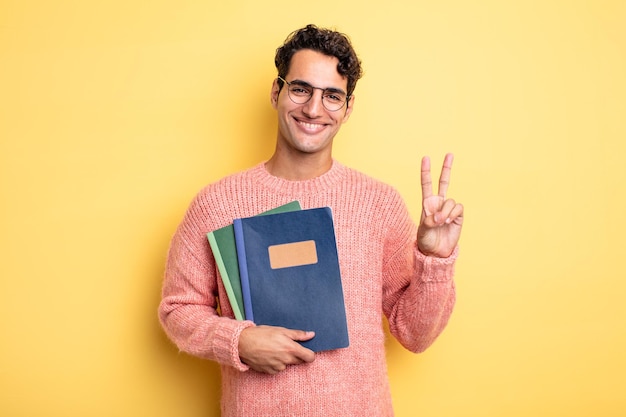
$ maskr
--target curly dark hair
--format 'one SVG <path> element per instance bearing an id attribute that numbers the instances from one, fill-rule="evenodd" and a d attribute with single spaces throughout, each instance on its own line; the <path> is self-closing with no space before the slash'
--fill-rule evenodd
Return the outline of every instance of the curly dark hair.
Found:
<path id="1" fill-rule="evenodd" d="M 351 96 L 356 86 L 357 81 L 361 78 L 362 74 L 361 62 L 353 48 L 347 35 L 341 33 L 334 30 L 319 28 L 312 23 L 303 28 L 295 31 L 288 36 L 283 45 L 277 49 L 275 57 L 275 63 L 279 76 L 285 78 L 290 68 L 291 59 L 296 52 L 303 49 L 308 49 L 316 51 L 329 56 L 336 57 L 339 61 L 337 68 L 338 73 L 347 78 L 347 95 Z M 279 78 L 279 85 L 282 89 L 283 83 Z"/>

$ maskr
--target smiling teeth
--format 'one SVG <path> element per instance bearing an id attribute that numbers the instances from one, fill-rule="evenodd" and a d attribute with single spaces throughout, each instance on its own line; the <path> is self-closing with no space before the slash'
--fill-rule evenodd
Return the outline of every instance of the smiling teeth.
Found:
<path id="1" fill-rule="evenodd" d="M 317 124 L 302 122 L 300 122 L 303 126 L 309 129 L 316 129 L 322 126 L 321 124 Z"/>

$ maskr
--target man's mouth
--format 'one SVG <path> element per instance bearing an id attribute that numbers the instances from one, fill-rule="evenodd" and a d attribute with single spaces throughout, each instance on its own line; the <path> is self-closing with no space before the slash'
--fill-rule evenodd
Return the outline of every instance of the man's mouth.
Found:
<path id="1" fill-rule="evenodd" d="M 313 123 L 297 120 L 298 125 L 300 126 L 306 131 L 313 133 L 317 132 L 323 129 L 324 129 L 325 125 L 323 124 Z"/>

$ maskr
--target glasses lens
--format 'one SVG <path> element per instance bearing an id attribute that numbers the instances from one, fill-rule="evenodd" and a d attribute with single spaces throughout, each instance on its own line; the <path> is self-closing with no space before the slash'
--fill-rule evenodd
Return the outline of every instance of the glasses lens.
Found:
<path id="1" fill-rule="evenodd" d="M 288 90 L 290 98 L 297 104 L 303 104 L 307 102 L 311 97 L 314 90 L 310 87 L 294 83 L 289 86 Z"/>
<path id="2" fill-rule="evenodd" d="M 346 99 L 345 95 L 335 92 L 327 92 L 325 91 L 323 95 L 323 103 L 327 110 L 332 111 L 336 111 L 343 107 L 344 103 L 345 103 Z"/>

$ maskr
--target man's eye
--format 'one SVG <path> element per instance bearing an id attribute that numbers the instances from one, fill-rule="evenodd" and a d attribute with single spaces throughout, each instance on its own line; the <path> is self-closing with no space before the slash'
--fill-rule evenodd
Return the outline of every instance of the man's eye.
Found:
<path id="1" fill-rule="evenodd" d="M 300 86 L 294 86 L 291 88 L 291 92 L 297 95 L 304 96 L 306 96 L 310 94 L 310 90 Z"/>
<path id="2" fill-rule="evenodd" d="M 338 103 L 343 102 L 344 98 L 340 95 L 335 94 L 331 93 L 327 93 L 324 97 L 327 101 Z"/>

